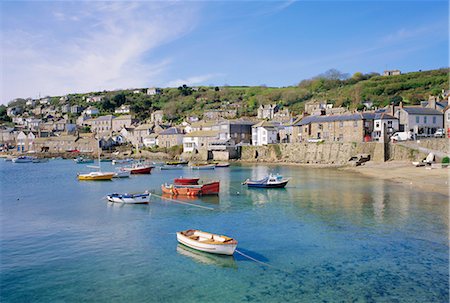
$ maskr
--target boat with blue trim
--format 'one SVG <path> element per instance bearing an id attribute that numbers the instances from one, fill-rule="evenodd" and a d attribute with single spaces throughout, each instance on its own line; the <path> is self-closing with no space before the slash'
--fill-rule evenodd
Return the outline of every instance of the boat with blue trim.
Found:
<path id="1" fill-rule="evenodd" d="M 284 188 L 287 184 L 289 182 L 289 178 L 283 178 L 281 175 L 277 174 L 278 175 L 268 174 L 270 175 L 260 180 L 252 180 L 248 179 L 242 183 L 244 184 L 242 185 L 247 185 L 248 187 L 265 188 Z"/>

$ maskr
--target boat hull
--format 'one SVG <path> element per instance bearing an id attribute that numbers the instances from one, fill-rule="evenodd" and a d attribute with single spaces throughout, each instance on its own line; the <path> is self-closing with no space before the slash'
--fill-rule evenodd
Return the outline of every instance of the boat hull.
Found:
<path id="1" fill-rule="evenodd" d="M 196 170 L 211 170 L 215 169 L 215 165 L 201 165 L 199 166 L 191 166 L 191 169 Z"/>
<path id="2" fill-rule="evenodd" d="M 165 165 L 160 167 L 160 170 L 180 170 L 185 168 L 185 166 L 179 165 Z"/>
<path id="3" fill-rule="evenodd" d="M 288 181 L 285 181 L 277 183 L 266 184 L 262 183 L 253 183 L 250 181 L 246 183 L 249 188 L 251 187 L 254 188 L 283 188 L 287 185 Z"/>
<path id="4" fill-rule="evenodd" d="M 83 181 L 103 181 L 112 180 L 113 177 L 115 173 L 107 173 L 95 174 L 89 173 L 91 174 L 79 174 L 78 176 L 78 180 Z"/>
<path id="5" fill-rule="evenodd" d="M 161 187 L 163 194 L 169 194 L 173 196 L 181 195 L 184 196 L 198 196 L 202 194 L 201 192 L 201 188 L 199 187 L 180 187 L 171 185 L 167 186 L 166 185 L 162 185 Z"/>
<path id="6" fill-rule="evenodd" d="M 124 194 L 112 194 L 107 196 L 107 199 L 109 202 L 127 204 L 148 204 L 150 199 L 150 194 L 148 193 L 144 193 L 142 194 L 128 194 L 130 195 Z"/>
<path id="7" fill-rule="evenodd" d="M 153 166 L 147 166 L 145 167 L 127 168 L 123 168 L 123 170 L 128 171 L 130 171 L 131 174 L 150 174 L 152 169 L 153 169 Z"/>
<path id="8" fill-rule="evenodd" d="M 166 194 L 177 195 L 193 196 L 210 195 L 217 195 L 220 190 L 220 181 L 215 181 L 217 182 L 212 182 L 204 184 L 192 185 L 161 185 L 162 192 Z"/>
<path id="9" fill-rule="evenodd" d="M 130 177 L 131 172 L 129 171 L 117 171 L 113 177 L 114 178 L 126 178 Z"/>
<path id="10" fill-rule="evenodd" d="M 177 185 L 197 185 L 199 180 L 199 178 L 175 178 L 174 180 L 174 184 Z"/>
<path id="11" fill-rule="evenodd" d="M 196 231 L 194 235 L 198 233 L 205 236 L 197 237 L 197 240 L 187 236 L 182 233 L 184 232 L 177 232 L 177 241 L 182 244 L 194 249 L 201 251 L 215 254 L 228 255 L 233 255 L 234 252 L 237 246 L 237 241 L 227 237 L 226 238 L 232 240 L 227 243 L 219 243 L 211 241 L 214 237 L 224 237 L 221 236 L 204 232 Z"/>

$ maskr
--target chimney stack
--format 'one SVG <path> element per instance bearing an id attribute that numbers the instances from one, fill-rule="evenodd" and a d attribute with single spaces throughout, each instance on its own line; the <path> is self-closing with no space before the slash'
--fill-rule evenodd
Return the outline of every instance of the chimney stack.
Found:
<path id="1" fill-rule="evenodd" d="M 433 96 L 429 96 L 428 102 L 428 106 L 427 107 L 429 108 L 436 109 L 436 107 L 437 97 Z"/>

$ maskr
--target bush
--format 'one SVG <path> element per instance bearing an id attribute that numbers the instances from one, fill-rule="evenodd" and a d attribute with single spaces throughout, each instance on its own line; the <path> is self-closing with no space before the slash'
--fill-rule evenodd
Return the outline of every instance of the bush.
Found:
<path id="1" fill-rule="evenodd" d="M 442 159 L 442 164 L 447 164 L 447 166 L 450 162 L 450 158 L 447 156 Z"/>

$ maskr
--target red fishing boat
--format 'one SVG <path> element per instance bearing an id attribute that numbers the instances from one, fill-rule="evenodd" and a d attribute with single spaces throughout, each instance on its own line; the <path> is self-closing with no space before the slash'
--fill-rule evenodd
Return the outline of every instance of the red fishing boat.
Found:
<path id="1" fill-rule="evenodd" d="M 123 168 L 123 170 L 132 172 L 130 173 L 132 174 L 150 174 L 152 169 L 155 167 L 148 165 L 147 165 L 140 164 L 129 167 L 127 167 Z"/>
<path id="2" fill-rule="evenodd" d="M 177 185 L 197 185 L 199 180 L 199 178 L 183 178 L 179 177 L 181 178 L 175 178 L 174 180 L 174 184 Z"/>
<path id="3" fill-rule="evenodd" d="M 220 190 L 220 181 L 211 182 L 202 184 L 194 185 L 180 185 L 172 184 L 170 185 L 164 184 L 161 186 L 162 192 L 166 194 L 177 195 L 193 196 L 208 195 L 217 195 Z"/>

